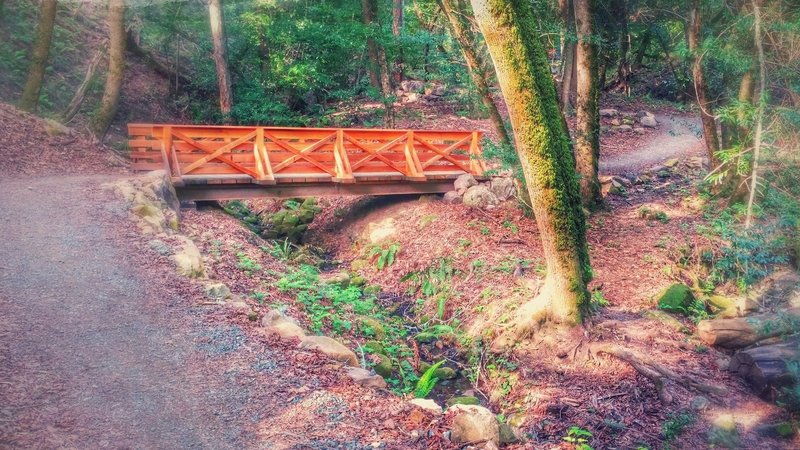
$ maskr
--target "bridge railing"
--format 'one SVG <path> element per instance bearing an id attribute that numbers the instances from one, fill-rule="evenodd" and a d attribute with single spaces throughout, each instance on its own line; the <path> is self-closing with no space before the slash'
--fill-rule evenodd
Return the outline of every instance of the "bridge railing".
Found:
<path id="1" fill-rule="evenodd" d="M 323 182 L 352 183 L 359 181 L 379 181 L 398 180 L 423 181 L 434 179 L 453 178 L 466 172 L 480 177 L 486 169 L 481 155 L 481 133 L 476 131 L 442 131 L 365 129 L 171 125 L 165 124 L 129 124 L 132 168 L 137 171 L 165 169 L 177 184 L 208 183 L 254 183 L 261 184 Z"/>

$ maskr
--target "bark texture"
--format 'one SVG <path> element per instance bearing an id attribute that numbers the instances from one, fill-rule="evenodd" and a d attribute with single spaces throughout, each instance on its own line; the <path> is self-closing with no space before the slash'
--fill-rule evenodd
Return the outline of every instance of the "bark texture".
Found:
<path id="1" fill-rule="evenodd" d="M 574 80 L 576 73 L 575 64 L 576 52 L 575 29 L 575 19 L 573 5 L 573 0 L 559 0 L 560 13 L 564 24 L 564 41 L 562 53 L 562 78 L 560 83 L 559 102 L 564 113 L 569 114 L 572 103 L 573 93 L 572 88 L 573 84 L 577 85 Z"/>
<path id="2" fill-rule="evenodd" d="M 450 25 L 451 32 L 462 51 L 472 81 L 497 134 L 504 145 L 511 146 L 512 142 L 489 88 L 489 74 L 484 70 L 475 47 L 476 39 L 468 23 L 463 19 L 465 12 L 460 9 L 458 3 L 454 0 L 439 0 L 439 5 L 446 16 Z"/>
<path id="3" fill-rule="evenodd" d="M 396 44 L 399 43 L 403 31 L 404 23 L 404 0 L 393 0 L 392 13 L 392 34 L 396 41 Z M 398 44 L 398 51 L 394 63 L 394 68 L 393 72 L 395 85 L 399 85 L 402 81 L 404 77 L 404 66 L 402 46 Z"/>
<path id="4" fill-rule="evenodd" d="M 596 56 L 596 47 L 592 41 L 594 4 L 594 0 L 574 0 L 574 6 L 578 41 L 576 51 L 577 85 L 575 152 L 578 172 L 580 176 L 580 190 L 584 206 L 591 209 L 603 202 L 598 177 L 598 165 L 600 145 L 599 138 L 599 105 L 598 70 Z"/>
<path id="5" fill-rule="evenodd" d="M 233 102 L 230 77 L 226 55 L 226 38 L 224 28 L 224 15 L 222 7 L 222 0 L 209 0 L 208 5 L 213 48 L 213 57 L 215 64 L 219 94 L 220 110 L 226 123 L 230 121 L 230 115 Z"/>
<path id="6" fill-rule="evenodd" d="M 31 54 L 31 61 L 26 81 L 21 98 L 18 105 L 20 109 L 27 111 L 35 111 L 38 105 L 42 85 L 46 68 L 53 31 L 57 7 L 57 0 L 42 0 L 35 39 Z"/>
<path id="7" fill-rule="evenodd" d="M 774 399 L 777 392 L 780 388 L 793 385 L 795 381 L 786 362 L 800 362 L 800 338 L 793 338 L 786 342 L 752 348 L 735 353 L 731 359 L 729 370 L 744 379 L 759 396 Z"/>
<path id="8" fill-rule="evenodd" d="M 390 128 L 394 126 L 393 93 L 391 74 L 385 50 L 370 34 L 367 40 L 367 44 L 371 62 L 370 73 L 371 83 L 380 89 L 382 93 L 385 112 L 385 116 L 386 126 Z M 377 0 L 362 0 L 363 22 L 369 26 L 378 26 Z"/>
<path id="9" fill-rule="evenodd" d="M 380 69 L 380 64 L 378 50 L 378 43 L 370 33 L 367 39 L 367 47 L 369 59 L 369 73 L 371 86 L 381 90 Z M 377 22 L 377 6 L 375 0 L 362 0 L 362 20 L 365 25 L 370 26 Z"/>
<path id="10" fill-rule="evenodd" d="M 702 341 L 709 345 L 731 349 L 739 349 L 752 345 L 769 338 L 792 332 L 794 323 L 800 319 L 800 308 L 794 308 L 783 311 L 781 316 L 775 315 L 757 315 L 739 318 L 702 320 L 698 323 L 697 330 L 698 335 Z"/>
<path id="11" fill-rule="evenodd" d="M 105 51 L 105 46 L 102 46 L 96 53 L 90 62 L 83 80 L 79 86 L 69 104 L 61 116 L 64 123 L 69 122 L 79 110 L 89 86 L 102 59 L 103 54 Z"/>
<path id="12" fill-rule="evenodd" d="M 547 276 L 538 296 L 520 307 L 510 325 L 493 345 L 494 350 L 505 349 L 537 328 L 545 320 L 572 325 L 580 322 L 588 299 L 586 285 L 591 277 L 586 238 L 585 220 L 575 173 L 575 161 L 558 102 L 545 51 L 540 40 L 532 4 L 525 0 L 472 0 L 473 10 L 495 65 L 499 82 L 506 100 L 519 154 L 547 263 Z"/>
<path id="13" fill-rule="evenodd" d="M 101 103 L 93 124 L 93 131 L 100 140 L 104 137 L 117 111 L 121 88 L 124 78 L 126 36 L 124 23 L 125 5 L 124 0 L 109 0 L 109 5 L 107 19 L 107 25 L 109 33 L 108 52 L 108 67 L 105 85 Z"/>
<path id="14" fill-rule="evenodd" d="M 692 72 L 697 102 L 701 110 L 701 116 L 704 138 L 706 144 L 708 157 L 712 168 L 718 166 L 718 160 L 715 153 L 719 150 L 719 138 L 717 132 L 715 119 L 712 113 L 712 104 L 709 98 L 705 75 L 702 63 L 702 56 L 700 53 L 700 44 L 702 29 L 702 21 L 699 6 L 699 0 L 692 0 L 690 14 L 690 21 L 687 31 L 687 37 L 688 45 L 692 60 Z"/>

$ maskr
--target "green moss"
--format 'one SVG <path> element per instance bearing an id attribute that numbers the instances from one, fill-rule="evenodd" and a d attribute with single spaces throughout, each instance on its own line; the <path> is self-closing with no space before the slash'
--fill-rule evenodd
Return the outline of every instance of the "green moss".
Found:
<path id="1" fill-rule="evenodd" d="M 659 296 L 658 305 L 659 309 L 670 312 L 683 314 L 688 316 L 695 315 L 700 311 L 704 310 L 704 305 L 695 298 L 690 288 L 682 284 L 676 283 L 669 287 Z"/>
<path id="2" fill-rule="evenodd" d="M 393 365 L 392 360 L 390 357 L 383 355 L 377 355 L 378 361 L 374 364 L 373 369 L 379 375 L 385 378 L 391 377 L 393 369 Z"/>
<path id="3" fill-rule="evenodd" d="M 381 339 L 385 338 L 386 334 L 384 327 L 381 323 L 374 319 L 370 317 L 360 317 L 359 320 L 359 329 L 361 333 L 367 336 L 371 336 L 376 338 Z"/>
<path id="4" fill-rule="evenodd" d="M 369 353 L 374 354 L 386 355 L 387 354 L 384 346 L 381 342 L 372 340 L 374 341 L 367 341 L 363 346 L 364 350 Z"/>
<path id="5" fill-rule="evenodd" d="M 447 400 L 446 403 L 447 407 L 451 407 L 455 405 L 480 405 L 480 402 L 478 398 L 473 396 L 460 396 L 458 397 L 453 397 Z"/>

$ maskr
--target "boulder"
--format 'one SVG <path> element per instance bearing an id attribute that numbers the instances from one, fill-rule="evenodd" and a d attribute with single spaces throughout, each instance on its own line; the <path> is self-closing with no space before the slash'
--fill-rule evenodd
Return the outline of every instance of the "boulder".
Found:
<path id="1" fill-rule="evenodd" d="M 612 126 L 619 126 L 621 125 L 621 121 L 619 118 L 616 118 L 612 119 L 611 122 L 610 122 Z"/>
<path id="2" fill-rule="evenodd" d="M 668 288 L 659 296 L 658 303 L 659 309 L 669 312 L 686 314 L 696 307 L 697 302 L 690 288 L 677 282 Z"/>
<path id="3" fill-rule="evenodd" d="M 412 92 L 405 95 L 402 100 L 402 103 L 411 103 L 418 102 L 421 98 L 419 93 L 415 92 Z"/>
<path id="4" fill-rule="evenodd" d="M 463 199 L 464 204 L 468 206 L 480 208 L 485 208 L 498 205 L 500 201 L 496 195 L 485 185 L 475 185 L 466 190 Z"/>
<path id="5" fill-rule="evenodd" d="M 261 324 L 265 331 L 277 334 L 283 339 L 297 338 L 302 339 L 305 337 L 305 332 L 296 322 L 276 310 L 271 310 L 266 313 L 262 319 Z"/>
<path id="6" fill-rule="evenodd" d="M 499 437 L 500 445 L 504 445 L 521 443 L 522 441 L 515 430 L 509 425 L 504 423 L 499 423 Z"/>
<path id="7" fill-rule="evenodd" d="M 379 389 L 386 388 L 387 384 L 382 376 L 374 374 L 367 370 L 359 367 L 350 367 L 345 370 L 347 375 L 358 385 L 366 387 Z"/>
<path id="8" fill-rule="evenodd" d="M 408 403 L 415 406 L 437 415 L 442 414 L 442 410 L 441 406 L 434 401 L 430 399 L 425 399 L 415 398 L 408 401 Z"/>
<path id="9" fill-rule="evenodd" d="M 459 195 L 463 195 L 467 189 L 478 184 L 477 180 L 470 174 L 464 174 L 455 179 L 454 185 L 454 189 Z"/>
<path id="10" fill-rule="evenodd" d="M 511 178 L 502 177 L 493 178 L 490 182 L 490 189 L 493 194 L 501 201 L 506 201 L 514 196 L 515 192 L 514 180 Z"/>
<path id="11" fill-rule="evenodd" d="M 359 329 L 362 334 L 373 337 L 377 339 L 384 339 L 386 335 L 385 329 L 382 323 L 375 319 L 370 317 L 363 316 L 358 319 L 359 321 Z"/>
<path id="12" fill-rule="evenodd" d="M 385 378 L 387 378 L 391 376 L 393 370 L 393 366 L 392 359 L 386 355 L 378 354 L 371 357 L 377 359 L 377 362 L 374 364 L 373 369 L 376 373 Z"/>
<path id="13" fill-rule="evenodd" d="M 679 159 L 675 158 L 673 158 L 668 160 L 663 163 L 663 166 L 667 168 L 674 168 L 679 163 Z"/>
<path id="14" fill-rule="evenodd" d="M 299 347 L 306 350 L 317 350 L 338 361 L 340 361 L 354 367 L 358 367 L 358 360 L 354 352 L 353 352 L 345 346 L 334 339 L 323 336 L 306 336 L 301 339 Z"/>
<path id="15" fill-rule="evenodd" d="M 351 278 L 350 274 L 346 271 L 339 271 L 341 272 L 336 272 L 324 274 L 320 277 L 321 279 L 320 281 L 325 284 L 339 286 L 343 288 L 347 288 L 351 283 Z"/>
<path id="16" fill-rule="evenodd" d="M 619 113 L 617 109 L 609 108 L 605 108 L 607 109 L 600 109 L 599 112 L 602 117 L 612 117 L 618 115 Z"/>
<path id="17" fill-rule="evenodd" d="M 180 247 L 172 256 L 174 262 L 178 273 L 191 278 L 201 278 L 205 276 L 205 270 L 202 256 L 199 250 L 192 240 L 184 236 L 176 236 L 181 243 Z"/>
<path id="18" fill-rule="evenodd" d="M 624 124 L 614 128 L 617 129 L 615 130 L 622 132 L 628 132 L 632 130 L 632 126 L 631 126 L 627 124 Z"/>
<path id="19" fill-rule="evenodd" d="M 405 80 L 401 82 L 401 87 L 403 91 L 415 93 L 422 93 L 425 89 L 424 82 L 416 80 Z"/>
<path id="20" fill-rule="evenodd" d="M 397 234 L 397 230 L 394 219 L 390 217 L 388 217 L 378 222 L 370 222 L 367 227 L 366 233 L 368 242 L 374 245 L 375 244 L 379 244 L 392 238 Z"/>
<path id="21" fill-rule="evenodd" d="M 462 444 L 476 442 L 490 443 L 498 447 L 500 437 L 499 426 L 496 417 L 491 411 L 484 407 L 476 405 L 456 405 L 448 409 L 448 416 L 452 417 L 452 432 L 451 439 L 456 443 Z"/>
<path id="22" fill-rule="evenodd" d="M 648 111 L 644 110 L 641 110 L 636 113 L 636 117 L 640 118 L 645 117 L 654 117 L 656 116 L 652 113 Z"/>
<path id="23" fill-rule="evenodd" d="M 447 203 L 451 203 L 455 204 L 458 203 L 462 203 L 462 197 L 455 191 L 450 191 L 445 193 L 443 197 L 443 201 Z"/>
<path id="24" fill-rule="evenodd" d="M 658 123 L 654 116 L 643 116 L 639 119 L 639 123 L 643 126 L 649 128 L 653 128 L 657 127 Z"/>
<path id="25" fill-rule="evenodd" d="M 205 286 L 205 293 L 208 298 L 218 300 L 224 300 L 230 298 L 231 292 L 227 285 L 223 283 L 210 283 Z"/>

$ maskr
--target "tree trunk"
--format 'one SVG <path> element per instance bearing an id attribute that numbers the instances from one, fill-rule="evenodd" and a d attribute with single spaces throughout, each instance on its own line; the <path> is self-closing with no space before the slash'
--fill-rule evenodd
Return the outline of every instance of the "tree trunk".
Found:
<path id="1" fill-rule="evenodd" d="M 391 82 L 391 73 L 384 48 L 375 39 L 370 32 L 367 42 L 371 63 L 370 74 L 370 78 L 373 85 L 381 89 L 385 111 L 385 118 L 386 126 L 390 128 L 394 126 L 394 121 L 393 100 L 394 94 Z M 363 23 L 369 27 L 378 27 L 378 13 L 376 0 L 362 0 Z"/>
<path id="2" fill-rule="evenodd" d="M 19 104 L 19 108 L 26 111 L 35 111 L 38 105 L 42 85 L 46 68 L 53 31 L 57 7 L 57 0 L 42 0 L 42 1 L 35 39 L 31 54 L 31 62 L 27 78 Z"/>
<path id="3" fill-rule="evenodd" d="M 573 5 L 573 0 L 559 0 L 559 6 L 562 19 L 564 23 L 564 50 L 562 53 L 562 77 L 560 85 L 560 99 L 559 103 L 564 114 L 569 114 L 572 102 L 571 99 L 573 80 L 576 71 L 575 66 L 576 43 L 575 36 L 575 21 Z"/>
<path id="4" fill-rule="evenodd" d="M 650 45 L 652 35 L 652 31 L 649 27 L 640 38 L 639 46 L 636 53 L 633 63 L 631 67 L 631 72 L 634 73 L 641 69 L 646 51 Z"/>
<path id="5" fill-rule="evenodd" d="M 531 3 L 512 0 L 471 0 L 473 10 L 495 65 L 498 79 L 509 109 L 509 114 L 516 138 L 517 149 L 527 184 L 547 264 L 547 276 L 539 294 L 518 309 L 512 321 L 493 346 L 494 350 L 506 349 L 531 332 L 544 320 L 571 325 L 580 323 L 588 300 L 586 285 L 591 278 L 591 272 L 585 234 L 586 227 L 575 170 L 575 161 L 558 102 L 557 93 L 553 83 L 546 53 L 540 41 L 535 14 Z"/>
<path id="6" fill-rule="evenodd" d="M 171 87 L 177 92 L 180 84 L 185 86 L 190 84 L 191 81 L 189 75 L 180 72 L 176 65 L 174 69 L 171 66 L 170 62 L 158 54 L 147 50 L 140 46 L 138 33 L 132 28 L 127 31 L 127 51 L 143 60 L 145 64 L 155 72 L 169 81 Z"/>
<path id="7" fill-rule="evenodd" d="M 791 362 L 800 363 L 800 339 L 794 338 L 782 343 L 752 348 L 735 353 L 731 359 L 728 369 L 742 378 L 749 383 L 755 393 L 763 398 L 774 400 L 780 388 L 791 386 L 797 383 L 787 364 Z"/>
<path id="8" fill-rule="evenodd" d="M 618 0 L 616 4 L 619 23 L 619 54 L 620 52 L 617 76 L 617 84 L 625 95 L 630 95 L 630 67 L 628 59 L 628 54 L 630 46 L 630 41 L 627 16 L 627 5 L 626 0 Z"/>
<path id="9" fill-rule="evenodd" d="M 715 119 L 712 113 L 712 105 L 709 99 L 702 63 L 702 56 L 700 52 L 700 45 L 702 25 L 699 7 L 699 0 L 692 0 L 690 15 L 690 21 L 687 31 L 687 39 L 692 61 L 692 74 L 694 82 L 695 92 L 698 105 L 700 107 L 704 138 L 706 144 L 708 159 L 712 168 L 716 167 L 719 163 L 715 153 L 719 150 L 719 139 L 716 126 Z"/>
<path id="10" fill-rule="evenodd" d="M 752 223 L 752 211 L 758 186 L 758 175 L 760 154 L 762 145 L 763 122 L 765 105 L 767 100 L 766 81 L 766 70 L 764 52 L 761 31 L 761 7 L 757 0 L 753 0 L 754 18 L 754 39 L 757 52 L 757 58 L 759 69 L 759 97 L 757 105 L 753 143 L 753 156 L 750 183 L 750 191 L 748 199 L 745 220 L 745 229 L 749 229 Z"/>
<path id="11" fill-rule="evenodd" d="M 395 85 L 399 85 L 403 80 L 404 76 L 403 46 L 400 43 L 404 25 L 404 0 L 393 0 L 392 17 L 392 33 L 398 48 L 398 51 L 394 63 L 394 70 L 393 72 Z"/>
<path id="12" fill-rule="evenodd" d="M 220 109 L 224 123 L 229 123 L 231 119 L 232 95 L 230 76 L 226 56 L 226 39 L 224 27 L 224 15 L 222 5 L 222 0 L 209 0 L 208 4 L 210 24 L 213 47 L 213 57 L 215 64 L 219 94 Z"/>
<path id="13" fill-rule="evenodd" d="M 596 53 L 596 47 L 592 41 L 593 28 L 594 0 L 573 0 L 578 40 L 576 51 L 577 85 L 575 151 L 578 172 L 580 176 L 580 190 L 583 203 L 587 208 L 592 209 L 602 202 L 602 197 L 598 178 L 599 142 L 599 97 Z"/>
<path id="14" fill-rule="evenodd" d="M 117 111 L 121 88 L 124 78 L 126 37 L 124 20 L 125 10 L 125 0 L 109 0 L 107 23 L 109 33 L 108 54 L 108 67 L 104 91 L 99 109 L 94 119 L 93 130 L 98 139 L 103 139 Z"/>
<path id="15" fill-rule="evenodd" d="M 800 308 L 794 308 L 783 311 L 781 316 L 775 315 L 756 315 L 739 318 L 703 320 L 698 323 L 697 332 L 700 339 L 707 344 L 712 346 L 733 349 L 743 348 L 769 338 L 792 332 L 794 323 L 800 319 Z"/>
<path id="16" fill-rule="evenodd" d="M 454 0 L 439 0 L 439 4 L 449 23 L 451 32 L 462 51 L 471 78 L 499 138 L 502 144 L 512 147 L 512 142 L 507 131 L 502 117 L 491 95 L 488 82 L 489 74 L 485 72 L 474 47 L 476 40 L 469 25 L 461 18 L 466 12 L 460 9 Z"/>
<path id="17" fill-rule="evenodd" d="M 377 89 L 381 89 L 380 69 L 380 65 L 377 41 L 372 36 L 372 30 L 368 30 L 367 46 L 370 63 L 369 68 L 370 82 L 373 87 Z M 362 0 L 362 15 L 363 23 L 368 27 L 372 27 L 377 20 L 377 6 L 375 0 Z"/>
<path id="18" fill-rule="evenodd" d="M 95 74 L 97 68 L 102 60 L 103 53 L 105 52 L 105 45 L 102 45 L 98 50 L 90 62 L 83 80 L 79 86 L 69 104 L 62 115 L 62 121 L 65 123 L 69 122 L 79 110 L 89 86 Z"/>

